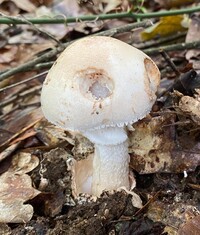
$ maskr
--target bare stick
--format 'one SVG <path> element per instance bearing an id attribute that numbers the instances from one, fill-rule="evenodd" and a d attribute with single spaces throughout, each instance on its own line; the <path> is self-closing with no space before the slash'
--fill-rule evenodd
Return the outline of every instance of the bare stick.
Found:
<path id="1" fill-rule="evenodd" d="M 10 104 L 19 99 L 22 99 L 33 94 L 37 94 L 41 89 L 41 86 L 43 85 L 38 85 L 37 87 L 33 87 L 27 90 L 27 87 L 26 90 L 22 92 L 18 92 L 18 94 L 16 94 L 10 98 L 6 99 L 1 102 L 0 103 L 0 108 L 4 107 Z"/>
<path id="2" fill-rule="evenodd" d="M 176 66 L 173 62 L 170 57 L 166 52 L 167 51 L 161 50 L 160 52 L 161 54 L 168 64 L 170 66 L 177 76 L 180 76 L 180 72 L 178 70 Z"/>
<path id="3" fill-rule="evenodd" d="M 48 72 L 49 71 L 45 71 L 43 72 L 38 74 L 32 77 L 21 81 L 17 83 L 15 83 L 0 89 L 0 92 L 2 92 L 17 86 L 20 85 L 21 85 L 32 80 L 40 77 L 47 74 Z"/>
<path id="4" fill-rule="evenodd" d="M 172 45 L 163 46 L 155 48 L 151 48 L 143 50 L 146 54 L 152 55 L 153 54 L 157 54 L 161 52 L 159 51 L 163 51 L 163 50 L 167 52 L 170 51 L 182 50 L 191 49 L 195 49 L 200 48 L 200 41 L 193 41 L 195 42 L 183 43 L 179 43 Z"/>
<path id="5" fill-rule="evenodd" d="M 52 35 L 48 32 L 43 29 L 42 30 L 40 29 L 35 25 L 23 16 L 20 18 L 18 17 L 8 16 L 2 13 L 0 13 L 0 16 L 2 16 L 8 19 L 16 21 L 14 20 L 18 20 L 21 21 L 22 24 L 28 24 L 36 31 L 43 35 L 47 36 L 61 46 L 63 44 Z"/>
<path id="6" fill-rule="evenodd" d="M 183 39 L 185 38 L 187 33 L 185 32 L 178 32 L 178 33 L 173 35 L 167 36 L 162 38 L 162 37 L 155 40 L 156 39 L 152 40 L 143 42 L 138 44 L 134 44 L 134 42 L 132 42 L 132 45 L 137 47 L 138 49 L 142 50 L 148 48 L 155 47 L 161 45 L 165 43 L 168 43 L 176 40 L 177 41 L 179 39 Z"/>
<path id="7" fill-rule="evenodd" d="M 145 13 L 135 13 L 130 11 L 126 12 L 116 13 L 107 14 L 93 15 L 88 15 L 76 17 L 68 17 L 58 18 L 46 18 L 48 17 L 42 18 L 28 18 L 27 20 L 33 24 L 66 24 L 76 22 L 89 21 L 98 20 L 115 19 L 130 18 L 138 20 L 154 18 L 166 16 L 188 14 L 200 11 L 200 6 L 195 6 L 197 7 L 186 8 L 177 10 L 173 10 L 165 11 L 167 10 L 162 11 Z M 0 24 L 27 24 L 27 22 L 23 22 L 19 19 L 10 19 L 6 17 L 2 17 L 1 19 L 0 17 Z"/>

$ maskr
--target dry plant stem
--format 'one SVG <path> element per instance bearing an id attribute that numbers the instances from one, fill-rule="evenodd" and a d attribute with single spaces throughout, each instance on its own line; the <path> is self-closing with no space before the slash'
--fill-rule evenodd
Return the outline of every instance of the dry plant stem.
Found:
<path id="1" fill-rule="evenodd" d="M 25 22 L 25 24 L 29 24 L 33 29 L 43 35 L 48 37 L 54 41 L 61 46 L 63 44 L 52 35 L 48 32 L 43 29 L 38 28 L 37 26 L 32 23 L 27 19 L 23 16 L 21 18 L 17 17 L 8 16 L 2 13 L 0 13 L 0 16 L 7 18 L 11 20 L 16 20 L 16 19 L 20 21 L 24 24 Z"/>
<path id="2" fill-rule="evenodd" d="M 21 18 L 10 19 L 9 17 L 4 17 L 0 18 L 0 24 L 28 24 L 28 22 L 35 24 L 66 24 L 75 22 L 88 21 L 100 20 L 113 19 L 132 18 L 137 20 L 140 19 L 140 20 L 145 19 L 161 17 L 166 16 L 177 15 L 184 14 L 188 14 L 200 11 L 200 6 L 195 6 L 197 7 L 186 8 L 178 10 L 163 11 L 146 13 L 138 13 L 128 12 L 114 13 L 108 14 L 92 15 L 88 15 L 76 17 L 50 18 L 29 18 L 26 20 L 29 22 L 24 21 L 22 23 Z"/>
<path id="3" fill-rule="evenodd" d="M 27 88 L 23 91 L 21 93 L 21 91 L 9 98 L 1 102 L 0 103 L 0 108 L 4 107 L 12 103 L 17 100 L 22 99 L 31 95 L 36 94 L 41 90 L 41 85 L 40 85 L 36 87 L 34 87 L 32 88 L 27 90 Z"/>
<path id="4" fill-rule="evenodd" d="M 40 71 L 42 69 L 48 69 L 53 65 L 54 61 L 49 61 L 51 62 L 46 62 L 37 64 L 33 67 L 32 68 L 26 67 L 22 70 L 19 72 L 26 72 L 31 70 L 32 71 Z M 7 69 L 3 71 L 0 71 L 0 75 L 4 73 L 9 71 L 11 69 Z"/>
<path id="5" fill-rule="evenodd" d="M 8 71 L 4 72 L 5 73 L 0 74 L 0 81 L 4 80 L 10 77 L 11 76 L 16 74 L 22 71 L 26 70 L 31 69 L 36 65 L 45 61 L 49 61 L 49 59 L 55 56 L 64 50 L 64 48 L 70 45 L 70 44 L 75 41 L 71 41 L 63 44 L 63 47 L 59 47 L 51 50 L 51 51 L 46 53 L 39 57 L 37 57 L 34 59 L 17 67 L 13 68 Z M 104 36 L 112 36 L 119 33 L 126 32 L 127 32 L 133 29 L 141 27 L 147 27 L 151 25 L 152 24 L 150 20 L 145 21 L 136 23 L 129 24 L 117 27 L 118 28 L 110 29 L 93 35 Z"/>
<path id="6" fill-rule="evenodd" d="M 25 68 L 27 72 L 28 69 L 32 69 L 36 64 L 46 61 L 55 56 L 59 53 L 62 52 L 64 48 L 63 47 L 59 47 L 54 49 L 49 52 L 46 53 L 39 57 L 37 57 L 34 59 L 28 62 L 11 69 L 10 70 L 5 72 L 0 75 L 0 81 L 2 81 L 8 78 L 13 75 L 14 75 L 22 71 L 24 71 Z M 67 43 L 63 45 L 66 46 L 67 46 L 71 43 Z"/>
<path id="7" fill-rule="evenodd" d="M 163 50 L 159 52 L 161 53 L 161 54 L 168 64 L 170 66 L 177 76 L 181 75 L 180 74 L 180 73 L 177 68 L 176 66 L 171 59 L 167 53 Z"/>
<path id="8" fill-rule="evenodd" d="M 2 88 L 1 87 L 0 92 L 2 92 L 17 86 L 20 85 L 21 85 L 32 80 L 40 77 L 47 74 L 48 72 L 49 71 L 45 71 L 32 77 L 21 81 L 17 83 L 15 83 L 5 87 L 6 88 Z"/>
<path id="9" fill-rule="evenodd" d="M 7 148 L 7 149 L 0 153 L 0 163 L 2 161 L 9 156 L 18 148 L 21 143 L 22 142 L 18 142 L 18 143 L 13 144 Z"/>
<path id="10" fill-rule="evenodd" d="M 134 29 L 139 28 L 145 28 L 151 26 L 153 25 L 151 24 L 153 24 L 151 20 L 145 20 L 145 21 L 134 23 L 132 23 L 124 25 L 111 29 L 97 33 L 96 33 L 92 35 L 99 36 L 114 36 L 114 35 L 126 32 L 128 32 Z"/>
<path id="11" fill-rule="evenodd" d="M 189 49 L 199 49 L 200 47 L 200 41 L 193 41 L 195 42 L 183 43 L 179 43 L 172 45 L 162 46 L 160 47 L 147 49 L 143 50 L 143 52 L 149 55 L 156 54 L 157 54 L 164 50 L 165 51 L 167 52 L 170 51 L 182 50 Z"/>
<path id="12" fill-rule="evenodd" d="M 147 206 L 151 203 L 155 201 L 161 192 L 161 190 L 157 191 L 153 196 L 153 197 L 148 200 L 147 203 L 134 214 L 134 217 L 141 213 L 143 211 L 144 211 Z"/>
<path id="13" fill-rule="evenodd" d="M 15 134 L 10 138 L 0 145 L 0 149 L 1 148 L 7 147 L 10 143 L 12 141 L 20 135 L 31 128 L 38 122 L 42 119 L 40 118 L 38 119 L 29 125 L 20 130 L 19 132 Z"/>
<path id="14" fill-rule="evenodd" d="M 50 68 L 52 66 L 54 62 L 52 60 L 51 62 L 41 63 L 34 66 L 33 70 L 40 70 L 46 68 Z"/>
<path id="15" fill-rule="evenodd" d="M 40 107 L 41 105 L 41 103 L 39 102 L 34 102 L 36 103 L 26 104 L 19 104 L 18 107 L 20 109 L 24 109 L 30 107 Z"/>
<path id="16" fill-rule="evenodd" d="M 133 43 L 135 42 L 132 42 L 132 45 L 142 50 L 143 49 L 149 48 L 161 45 L 162 44 L 171 42 L 177 40 L 182 39 L 182 42 L 185 38 L 186 34 L 186 32 L 181 32 L 174 35 L 171 35 L 167 37 L 161 38 L 154 40 L 147 41 L 142 43 L 136 44 Z"/>

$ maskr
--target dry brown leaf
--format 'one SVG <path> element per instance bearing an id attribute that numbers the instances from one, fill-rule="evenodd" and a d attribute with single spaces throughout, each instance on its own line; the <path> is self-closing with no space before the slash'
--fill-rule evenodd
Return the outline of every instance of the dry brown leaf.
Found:
<path id="1" fill-rule="evenodd" d="M 162 171 L 167 171 L 171 165 L 172 161 L 170 153 L 174 146 L 173 135 L 173 128 L 163 128 L 164 125 L 168 125 L 169 123 L 173 123 L 174 119 L 174 116 L 165 115 L 165 116 L 156 117 L 148 120 L 139 122 L 134 125 L 134 131 L 130 133 L 129 140 L 130 144 L 129 151 L 131 154 L 130 166 L 141 173 L 150 173 Z"/>
<path id="2" fill-rule="evenodd" d="M 14 67 L 20 64 L 20 65 L 27 61 L 32 60 L 35 55 L 53 46 L 53 42 L 41 43 L 41 40 L 39 39 L 40 44 L 35 44 L 29 45 L 31 44 L 25 45 L 27 44 L 21 44 L 18 46 L 12 45 L 8 45 L 3 48 L 0 49 L 0 55 L 1 53 L 0 60 L 0 69 L 3 70 L 11 68 L 9 67 Z M 22 42 L 20 35 L 17 40 L 17 38 L 14 39 L 16 44 L 17 43 Z M 33 39 L 32 43 L 34 41 Z M 16 77 L 15 80 L 16 82 Z"/>
<path id="3" fill-rule="evenodd" d="M 74 16 L 73 15 L 74 10 L 75 12 L 75 16 L 77 16 L 78 12 L 78 8 L 77 11 L 77 15 L 76 12 L 76 7 L 72 8 L 74 7 L 70 5 L 67 6 L 65 2 L 63 1 L 61 1 L 51 9 L 43 5 L 37 9 L 35 13 L 37 18 L 42 17 L 50 17 L 63 18 L 67 17 L 68 13 L 69 13 L 70 16 Z M 71 25 L 59 24 L 42 24 L 44 25 L 40 26 L 40 29 L 44 30 L 54 36 L 55 38 L 60 39 L 64 36 L 71 30 L 72 30 L 72 26 Z M 77 5 L 76 1 L 73 1 L 73 5 Z M 71 12 L 72 15 L 70 15 L 69 11 L 70 12 Z M 39 40 L 37 39 L 36 39 L 37 41 Z"/>
<path id="4" fill-rule="evenodd" d="M 130 161 L 130 166 L 137 171 L 144 174 L 148 173 L 163 172 L 174 172 L 179 173 L 185 171 L 193 171 L 200 163 L 200 147 L 197 141 L 189 136 L 189 134 L 185 136 L 181 136 L 177 137 L 176 133 L 175 122 L 175 118 L 176 118 L 174 114 L 167 114 L 165 113 L 161 116 L 155 117 L 148 119 L 144 119 L 134 125 L 135 131 L 131 132 L 129 136 L 130 147 L 129 150 L 131 156 Z"/>
<path id="5" fill-rule="evenodd" d="M 14 60 L 18 51 L 18 47 L 17 46 L 13 46 L 8 45 L 8 46 L 3 47 L 5 48 L 1 48 L 0 53 L 1 54 L 0 59 L 0 63 L 9 63 Z M 0 64 L 0 69 L 2 69 L 1 65 Z"/>
<path id="6" fill-rule="evenodd" d="M 53 0 L 41 0 L 43 1 L 39 0 L 31 0 L 32 3 L 36 6 L 41 6 L 39 5 L 46 6 L 53 4 L 51 3 L 55 1 Z"/>
<path id="7" fill-rule="evenodd" d="M 78 16 L 80 13 L 81 8 L 79 6 L 77 1 L 71 0 L 62 0 L 64 1 L 59 1 L 54 5 L 53 10 L 55 14 L 59 14 L 61 15 L 63 14 L 68 17 L 69 16 Z"/>
<path id="8" fill-rule="evenodd" d="M 199 126 L 200 126 L 200 89 L 196 90 L 199 93 L 197 94 L 196 94 L 194 98 L 189 96 L 184 96 L 180 99 L 179 104 L 179 109 L 188 116 Z"/>
<path id="9" fill-rule="evenodd" d="M 22 129 L 27 127 L 38 120 L 43 117 L 43 115 L 40 108 L 31 109 L 27 108 L 23 110 L 17 110 L 6 116 L 6 114 L 2 120 L 3 121 L 5 121 L 4 128 L 4 129 L 13 133 L 14 134 L 18 133 L 18 132 L 22 131 Z"/>
<path id="10" fill-rule="evenodd" d="M 53 44 L 52 42 L 47 42 L 47 43 L 27 45 L 20 45 L 18 48 L 18 52 L 16 56 L 15 61 L 18 63 L 15 66 L 18 64 L 22 64 L 22 63 L 33 59 L 35 55 L 50 48 L 52 48 Z"/>
<path id="11" fill-rule="evenodd" d="M 40 109 L 35 109 L 35 110 L 26 108 L 22 111 L 19 109 L 16 110 L 17 113 L 13 112 L 6 117 L 6 114 L 2 120 L 3 121 L 7 120 L 6 122 L 5 129 L 12 130 L 13 134 L 10 138 L 3 138 L 3 140 L 2 142 L 0 138 L 0 146 L 2 149 L 6 149 L 11 142 L 13 143 L 18 142 L 24 139 L 26 139 L 33 135 L 33 133 L 36 134 L 36 133 L 32 131 L 31 135 L 27 134 L 27 132 L 31 130 L 36 123 L 39 122 L 42 117 L 42 114 Z M 16 113 L 18 117 L 16 119 Z M 26 112 L 22 112 L 25 111 L 26 109 Z M 20 135 L 20 139 L 19 137 Z"/>
<path id="12" fill-rule="evenodd" d="M 105 5 L 106 3 L 106 6 L 103 11 L 105 13 L 107 13 L 111 11 L 116 9 L 121 3 L 121 0 L 104 0 L 100 1 L 104 3 Z"/>
<path id="13" fill-rule="evenodd" d="M 0 226 L 0 230 L 2 235 L 11 235 L 12 234 L 11 229 L 9 226 L 3 223 L 1 223 Z"/>
<path id="14" fill-rule="evenodd" d="M 1 143 L 5 142 L 7 139 L 11 138 L 14 133 L 10 131 L 8 131 L 4 129 L 3 128 L 1 125 L 0 132 L 0 146 L 1 144 Z M 0 98 L 1 100 L 1 96 Z"/>
<path id="15" fill-rule="evenodd" d="M 200 234 L 200 215 L 196 216 L 194 218 L 190 219 L 184 224 L 181 226 L 180 227 L 178 231 L 178 235 L 188 235 L 195 234 L 193 235 L 197 234 L 196 235 Z"/>
<path id="16" fill-rule="evenodd" d="M 68 141 L 70 138 L 65 134 L 65 130 L 62 129 L 46 121 L 48 120 L 45 119 L 41 119 L 34 127 L 35 130 L 37 134 L 37 136 L 40 140 L 42 142 L 46 145 L 51 146 L 57 145 L 62 141 Z"/>
<path id="17" fill-rule="evenodd" d="M 32 1 L 26 0 L 19 0 L 21 1 L 17 0 L 12 0 L 12 2 L 14 2 L 18 8 L 27 12 L 32 12 L 36 10 L 36 7 L 30 2 Z"/>
<path id="18" fill-rule="evenodd" d="M 10 144 L 13 145 L 11 144 L 15 144 L 23 140 L 25 140 L 30 137 L 32 137 L 36 135 L 36 132 L 33 130 L 29 130 L 31 131 L 28 131 L 24 133 L 17 138 L 16 137 L 13 141 L 12 140 Z"/>
<path id="19" fill-rule="evenodd" d="M 65 19 L 67 17 L 77 17 L 81 15 L 89 14 L 85 8 L 84 9 L 82 8 L 78 5 L 78 1 L 70 0 L 62 0 L 64 1 L 59 1 L 55 2 L 52 8 L 52 9 L 43 6 L 37 9 L 36 14 L 38 16 L 47 16 Z M 79 30 L 76 28 L 81 28 L 82 32 L 83 31 L 86 24 L 85 22 L 81 22 L 83 23 L 75 24 L 77 23 L 71 24 L 66 26 L 65 24 L 59 24 L 55 25 L 47 24 L 42 26 L 45 30 L 53 35 L 58 39 L 62 38 L 75 28 L 77 32 Z"/>
<path id="20" fill-rule="evenodd" d="M 147 213 L 148 218 L 152 219 L 154 221 L 159 221 L 163 223 L 164 224 L 169 225 L 174 228 L 178 228 L 190 218 L 193 218 L 200 213 L 196 207 L 190 204 L 189 200 L 188 199 L 188 203 L 183 202 L 179 199 L 180 196 L 181 195 L 177 195 L 177 199 L 175 200 L 180 200 L 180 201 L 174 201 L 172 204 L 161 201 L 158 201 L 152 202 L 149 206 Z M 177 232 L 176 233 L 172 233 L 173 235 L 177 234 Z M 190 235 L 191 235 L 196 233 L 190 233 Z M 196 235 L 199 234 L 198 232 Z"/>
<path id="21" fill-rule="evenodd" d="M 21 223 L 28 222 L 31 218 L 33 214 L 33 210 L 32 206 L 28 204 L 24 205 L 24 202 L 37 196 L 40 192 L 32 187 L 32 182 L 30 176 L 24 173 L 29 172 L 39 165 L 39 160 L 36 156 L 32 156 L 28 153 L 21 153 L 13 156 L 12 164 L 8 171 L 4 173 L 0 176 L 0 223 Z"/>
<path id="22" fill-rule="evenodd" d="M 27 204 L 25 206 L 23 203 L 39 194 L 39 191 L 35 190 L 32 186 L 32 182 L 30 176 L 29 176 L 25 174 L 22 175 L 14 174 L 10 172 L 6 172 L 0 176 L 0 186 L 1 184 L 0 193 L 0 222 L 3 223 L 21 223 L 28 222 L 31 218 L 33 214 L 33 210 L 32 206 Z"/>
<path id="23" fill-rule="evenodd" d="M 14 16 L 19 14 L 20 10 L 13 1 L 1 0 L 0 1 L 0 9 L 1 13 L 5 14 L 9 16 Z M 2 25 L 1 26 L 2 28 Z"/>
<path id="24" fill-rule="evenodd" d="M 84 159 L 88 157 L 91 153 L 94 153 L 94 144 L 91 143 L 88 139 L 83 136 L 79 134 L 76 134 L 74 138 L 74 146 L 72 150 L 73 155 L 76 160 Z"/>
<path id="25" fill-rule="evenodd" d="M 36 168 L 39 164 L 39 160 L 36 156 L 32 155 L 29 153 L 23 152 L 19 152 L 21 153 L 16 154 L 13 158 L 11 167 L 9 168 L 9 172 L 14 172 L 14 174 L 16 174 L 21 175 L 29 172 Z"/>

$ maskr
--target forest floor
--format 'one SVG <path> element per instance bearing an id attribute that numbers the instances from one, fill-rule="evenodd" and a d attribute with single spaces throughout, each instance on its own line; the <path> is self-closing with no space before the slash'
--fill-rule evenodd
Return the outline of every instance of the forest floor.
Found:
<path id="1" fill-rule="evenodd" d="M 200 234 L 200 4 L 196 1 L 186 0 L 182 1 L 174 0 L 169 1 L 157 0 L 150 1 L 106 0 L 83 1 L 67 0 L 58 1 L 48 0 L 39 1 L 35 0 L 10 1 L 0 0 L 0 124 L 0 234 L 5 235 L 108 235 L 194 235 Z M 133 125 L 134 130 L 128 130 L 129 141 L 130 169 L 137 182 L 132 194 L 125 191 L 103 192 L 99 198 L 84 194 L 74 196 L 72 184 L 73 171 L 70 163 L 74 160 L 81 161 L 94 153 L 94 145 L 83 136 L 59 128 L 48 122 L 44 117 L 40 107 L 40 90 L 49 69 L 59 55 L 72 41 L 93 34 L 115 37 L 145 52 L 155 61 L 161 73 L 161 81 L 156 101 L 149 115 Z M 142 207 L 137 206 L 137 195 L 142 201 Z M 43 19 L 35 25 L 31 18 Z M 54 24 L 45 23 L 45 19 L 54 20 Z M 122 12 L 129 14 L 123 17 L 118 16 Z M 162 12 L 160 15 L 146 15 Z M 185 14 L 178 12 L 183 9 Z M 162 11 L 168 12 L 167 17 Z M 136 16 L 130 16 L 131 11 Z M 95 15 L 92 20 L 89 15 Z M 59 24 L 55 22 L 61 20 Z"/>

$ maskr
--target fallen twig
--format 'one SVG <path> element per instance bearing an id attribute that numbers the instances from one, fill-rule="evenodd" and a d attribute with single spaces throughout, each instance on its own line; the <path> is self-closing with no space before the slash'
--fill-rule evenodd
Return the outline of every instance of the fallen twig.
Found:
<path id="1" fill-rule="evenodd" d="M 160 52 L 163 57 L 168 64 L 178 77 L 179 76 L 180 76 L 181 73 L 179 72 L 176 66 L 173 62 L 170 57 L 166 52 L 167 51 L 163 50 Z"/>
<path id="2" fill-rule="evenodd" d="M 21 91 L 17 94 L 16 94 L 11 97 L 6 99 L 1 102 L 0 103 L 0 108 L 4 107 L 10 104 L 19 99 L 23 99 L 28 96 L 35 94 L 37 94 L 41 89 L 41 85 L 36 86 L 38 87 L 33 87 L 27 90 L 26 88 L 26 90 L 21 92 Z M 6 89 L 10 89 L 8 88 L 6 87 Z"/>
<path id="3" fill-rule="evenodd" d="M 61 46 L 63 44 L 52 35 L 48 32 L 43 29 L 38 28 L 38 27 L 31 22 L 23 16 L 21 17 L 8 16 L 2 13 L 0 13 L 0 17 L 1 16 L 8 19 L 16 21 L 14 20 L 17 20 L 23 24 L 28 24 L 36 31 L 43 35 L 48 37 L 54 41 Z"/>
<path id="4" fill-rule="evenodd" d="M 151 48 L 143 50 L 146 54 L 152 55 L 153 54 L 157 54 L 161 52 L 159 51 L 163 51 L 163 50 L 167 52 L 168 51 L 184 50 L 187 49 L 195 49 L 200 48 L 200 41 L 193 41 L 195 42 L 183 43 L 179 43 L 172 45 L 163 46 L 154 48 Z"/>
<path id="5" fill-rule="evenodd" d="M 16 83 L 10 85 L 0 89 L 0 92 L 2 92 L 17 86 L 23 84 L 32 80 L 40 77 L 47 74 L 48 72 L 49 71 L 45 71 L 43 72 L 31 77 L 31 78 L 26 79 Z"/>
<path id="6" fill-rule="evenodd" d="M 9 156 L 19 147 L 20 143 L 21 142 L 16 142 L 18 143 L 13 144 L 6 149 L 2 152 L 0 154 L 0 163 L 2 161 Z"/>
<path id="7" fill-rule="evenodd" d="M 54 61 L 50 61 L 50 62 L 39 63 L 37 64 L 33 67 L 32 68 L 28 67 L 24 67 L 24 69 L 19 72 L 26 72 L 31 70 L 32 71 L 37 71 L 43 69 L 48 69 L 53 65 Z M 3 71 L 0 71 L 0 75 L 4 73 L 9 71 L 11 69 L 7 69 Z"/>
<path id="8" fill-rule="evenodd" d="M 88 21 L 97 20 L 118 19 L 125 18 L 132 18 L 137 20 L 154 18 L 166 16 L 177 15 L 184 14 L 188 14 L 200 11 L 200 6 L 196 6 L 196 7 L 187 8 L 176 10 L 154 12 L 146 13 L 135 13 L 130 11 L 128 12 L 114 13 L 108 14 L 92 15 L 88 15 L 76 17 L 51 18 L 47 17 L 43 18 L 27 18 L 28 22 L 30 22 L 33 24 L 66 24 L 76 22 Z M 19 18 L 13 19 L 8 18 L 10 17 L 1 17 L 0 20 L 0 24 L 27 24 L 26 20 L 22 22 Z"/>
<path id="9" fill-rule="evenodd" d="M 12 141 L 20 135 L 31 128 L 38 122 L 42 119 L 40 118 L 39 118 L 27 126 L 23 128 L 18 132 L 16 133 L 11 137 L 7 140 L 1 144 L 0 143 L 0 148 L 8 147 L 11 141 Z"/>
<path id="10" fill-rule="evenodd" d="M 152 40 L 143 42 L 138 44 L 134 44 L 134 42 L 132 42 L 132 45 L 138 48 L 139 49 L 143 50 L 144 49 L 154 47 L 161 45 L 165 43 L 168 43 L 176 40 L 176 41 L 181 39 L 184 40 L 185 40 L 186 34 L 188 33 L 184 32 L 177 32 L 179 33 L 168 36 L 159 38 L 155 40 L 156 39 Z"/>

